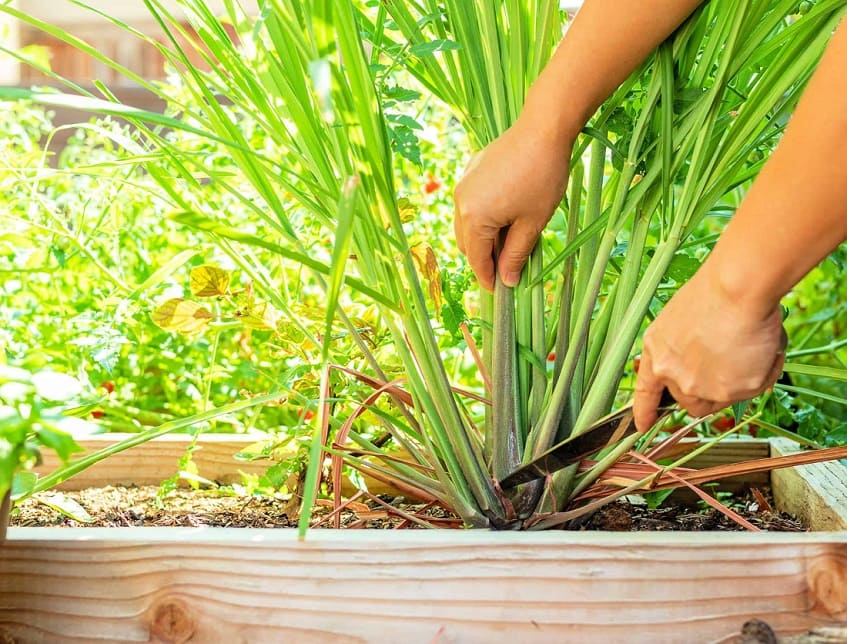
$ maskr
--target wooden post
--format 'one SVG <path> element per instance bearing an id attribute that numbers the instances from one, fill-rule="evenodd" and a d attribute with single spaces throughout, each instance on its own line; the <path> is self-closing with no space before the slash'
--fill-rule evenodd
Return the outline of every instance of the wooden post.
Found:
<path id="1" fill-rule="evenodd" d="M 839 462 L 825 462 L 812 465 L 775 470 L 771 474 L 771 483 L 773 495 L 778 509 L 794 515 L 813 530 L 847 530 L 847 469 Z M 772 456 L 782 456 L 799 450 L 797 444 L 785 439 L 775 439 L 771 441 Z"/>

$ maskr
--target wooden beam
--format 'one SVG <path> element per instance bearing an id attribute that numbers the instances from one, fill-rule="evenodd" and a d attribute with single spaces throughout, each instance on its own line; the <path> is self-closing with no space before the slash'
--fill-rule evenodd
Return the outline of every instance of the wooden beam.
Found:
<path id="1" fill-rule="evenodd" d="M 777 470 L 771 472 L 771 485 L 777 508 L 796 516 L 812 530 L 847 530 L 847 469 L 839 462 L 827 462 Z M 799 451 L 797 444 L 785 439 L 772 439 L 772 456 L 781 456 Z M 843 581 L 847 587 L 847 578 Z"/>
<path id="2" fill-rule="evenodd" d="M 191 436 L 171 434 L 163 436 L 105 459 L 57 487 L 62 490 L 71 490 L 110 485 L 156 485 L 178 473 L 178 461 L 185 455 L 191 444 Z M 252 444 L 264 440 L 262 436 L 235 436 L 227 434 L 208 434 L 201 437 L 192 457 L 202 477 L 224 484 L 228 484 L 242 481 L 240 472 L 251 474 L 261 474 L 274 462 L 269 460 L 238 461 L 233 456 Z M 113 445 L 130 436 L 129 434 L 105 434 L 77 440 L 86 453 Z M 60 466 L 60 462 L 53 451 L 45 451 L 43 464 L 35 470 L 42 476 Z"/>
<path id="3" fill-rule="evenodd" d="M 172 434 L 161 437 L 107 458 L 54 488 L 60 490 L 77 490 L 93 487 L 158 485 L 178 472 L 178 462 L 191 446 L 191 436 Z M 275 460 L 238 461 L 233 456 L 251 445 L 269 438 L 264 436 L 221 434 L 207 434 L 202 436 L 191 455 L 201 477 L 226 485 L 241 482 L 243 473 L 261 476 Z M 114 444 L 131 435 L 125 434 L 104 434 L 77 440 L 85 454 Z M 53 451 L 45 451 L 43 463 L 34 470 L 42 476 L 56 469 L 61 463 Z M 394 489 L 365 475 L 369 491 L 375 494 L 397 493 Z M 345 481 L 343 490 L 346 495 L 351 495 L 356 491 L 349 482 Z"/>
<path id="4" fill-rule="evenodd" d="M 110 485 L 157 485 L 177 473 L 177 464 L 192 442 L 189 436 L 172 434 L 165 436 L 110 457 L 57 487 L 61 490 L 73 490 Z M 263 436 L 243 436 L 228 434 L 206 434 L 201 437 L 192 456 L 201 476 L 220 483 L 227 484 L 241 481 L 241 473 L 262 474 L 272 462 L 268 460 L 245 462 L 237 461 L 232 457 L 249 445 L 262 440 Z M 718 444 L 692 461 L 690 466 L 698 468 L 767 457 L 770 449 L 767 441 L 748 439 L 729 439 Z M 77 440 L 87 453 L 111 445 L 128 436 L 121 434 L 105 434 Z M 43 464 L 35 470 L 43 476 L 61 465 L 55 454 L 46 451 Z M 749 485 L 768 485 L 768 473 L 743 476 L 742 481 Z M 377 494 L 390 491 L 385 485 L 366 477 L 370 490 Z"/>
<path id="5" fill-rule="evenodd" d="M 319 642 L 490 643 L 597 642 L 685 642 L 728 641 L 751 617 L 763 620 L 782 635 L 804 632 L 817 625 L 847 622 L 847 534 L 637 533 L 438 531 L 312 531 L 302 543 L 291 530 L 154 528 L 82 529 L 10 528 L 8 542 L 0 548 L 0 641 L 41 642 Z"/>

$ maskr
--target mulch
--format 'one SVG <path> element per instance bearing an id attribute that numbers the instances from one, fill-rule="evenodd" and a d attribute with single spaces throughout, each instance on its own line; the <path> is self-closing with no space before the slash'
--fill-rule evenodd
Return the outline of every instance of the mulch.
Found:
<path id="1" fill-rule="evenodd" d="M 92 527 L 199 527 L 291 528 L 297 524 L 290 500 L 284 496 L 245 496 L 227 495 L 220 492 L 179 488 L 162 495 L 158 486 L 124 487 L 107 487 L 63 493 L 83 507 L 95 522 L 87 523 L 68 518 L 42 502 L 40 498 L 49 500 L 49 492 L 27 499 L 15 508 L 11 520 L 12 526 Z M 716 510 L 671 504 L 653 510 L 636 499 L 616 501 L 602 508 L 573 529 L 615 531 L 744 531 L 742 527 Z M 439 506 L 408 503 L 400 499 L 383 499 L 352 503 L 341 515 L 341 527 L 351 529 L 381 529 L 416 528 L 415 516 L 442 527 L 460 528 L 462 522 Z M 750 495 L 732 501 L 732 508 L 757 527 L 771 531 L 799 532 L 806 529 L 794 517 L 773 511 L 761 493 L 757 499 Z M 313 523 L 321 522 L 317 527 L 333 527 L 331 502 L 322 500 L 313 515 Z M 392 504 L 398 508 L 397 512 L 385 507 Z"/>

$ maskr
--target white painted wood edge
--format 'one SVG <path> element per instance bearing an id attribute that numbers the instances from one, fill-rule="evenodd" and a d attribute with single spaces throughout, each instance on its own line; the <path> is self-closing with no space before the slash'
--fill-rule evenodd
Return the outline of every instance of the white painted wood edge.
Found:
<path id="1" fill-rule="evenodd" d="M 371 546 L 385 547 L 419 545 L 454 547 L 466 546 L 471 547 L 506 546 L 524 547 L 559 545 L 586 545 L 599 547 L 648 546 L 750 545 L 761 544 L 847 544 L 847 531 L 791 533 L 787 532 L 678 532 L 666 531 L 618 532 L 596 531 L 546 531 L 534 532 L 470 530 L 338 530 L 321 528 L 309 531 L 302 543 L 304 548 L 342 545 L 356 548 Z M 184 543 L 214 545 L 290 545 L 299 541 L 297 529 L 193 527 L 113 527 L 103 528 L 9 527 L 7 541 L 52 542 L 80 542 L 128 544 L 175 544 Z"/>

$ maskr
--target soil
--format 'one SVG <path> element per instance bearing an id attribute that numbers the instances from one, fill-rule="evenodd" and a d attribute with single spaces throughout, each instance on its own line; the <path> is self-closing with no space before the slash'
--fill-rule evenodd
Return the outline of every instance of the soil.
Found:
<path id="1" fill-rule="evenodd" d="M 586 530 L 627 531 L 744 531 L 745 529 L 727 516 L 712 508 L 705 510 L 689 507 L 671 505 L 650 510 L 646 504 L 635 504 L 624 501 L 618 501 L 602 508 L 593 515 L 581 529 Z M 807 530 L 794 516 L 762 508 L 760 502 L 750 498 L 732 504 L 733 509 L 744 518 L 758 528 L 769 531 L 792 532 L 801 532 Z"/>
<path id="2" fill-rule="evenodd" d="M 290 502 L 283 497 L 255 496 L 226 496 L 216 492 L 176 489 L 160 497 L 158 486 L 93 488 L 64 494 L 80 504 L 95 521 L 87 523 L 68 518 L 39 500 L 38 495 L 21 503 L 12 513 L 12 526 L 97 527 L 120 527 L 146 526 L 157 527 L 196 526 L 278 528 L 297 527 Z M 605 506 L 581 524 L 579 530 L 633 531 L 743 531 L 742 527 L 716 510 L 673 505 L 650 510 L 646 504 L 624 500 Z M 386 529 L 418 527 L 413 519 L 418 518 L 443 527 L 460 528 L 462 522 L 438 506 L 405 503 L 400 499 L 379 498 L 365 503 L 352 503 L 341 515 L 341 527 Z M 771 510 L 766 496 L 759 494 L 758 499 L 750 496 L 731 502 L 733 509 L 757 527 L 765 530 L 797 532 L 806 530 L 794 517 Z M 333 527 L 331 502 L 326 501 L 314 511 L 313 520 L 320 527 Z M 41 499 L 50 500 L 47 493 Z"/>

